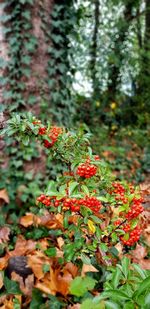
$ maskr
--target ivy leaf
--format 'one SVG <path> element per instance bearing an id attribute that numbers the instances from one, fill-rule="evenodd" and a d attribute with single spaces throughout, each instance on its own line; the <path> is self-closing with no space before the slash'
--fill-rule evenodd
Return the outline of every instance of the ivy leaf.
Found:
<path id="1" fill-rule="evenodd" d="M 71 283 L 70 288 L 70 292 L 71 294 L 79 297 L 84 295 L 88 290 L 93 290 L 95 285 L 97 281 L 96 280 L 92 278 L 87 276 L 88 277 L 81 278 L 83 277 L 76 277 Z"/>
<path id="2" fill-rule="evenodd" d="M 18 282 L 11 280 L 6 277 L 4 279 L 4 285 L 6 289 L 7 294 L 22 294 L 21 290 L 20 292 L 19 284 Z"/>

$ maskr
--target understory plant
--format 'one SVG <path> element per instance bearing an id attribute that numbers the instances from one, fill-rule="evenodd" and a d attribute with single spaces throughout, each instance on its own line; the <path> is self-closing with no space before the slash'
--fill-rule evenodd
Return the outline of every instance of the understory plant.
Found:
<path id="1" fill-rule="evenodd" d="M 143 271 L 138 267 L 131 264 L 127 258 L 123 259 L 122 264 L 116 264 L 119 260 L 118 244 L 121 245 L 122 254 L 124 255 L 134 248 L 140 237 L 141 231 L 139 224 L 139 216 L 143 210 L 142 204 L 143 200 L 138 189 L 124 181 L 120 182 L 114 179 L 110 172 L 106 163 L 98 155 L 94 154 L 90 146 L 89 136 L 82 127 L 76 132 L 48 124 L 44 125 L 30 113 L 26 115 L 15 115 L 8 123 L 2 134 L 14 135 L 17 140 L 25 146 L 35 140 L 39 145 L 44 147 L 47 155 L 57 159 L 62 163 L 66 170 L 58 174 L 55 180 L 49 180 L 47 187 L 37 198 L 33 207 L 19 219 L 19 229 L 13 249 L 8 250 L 3 258 L 6 262 L 1 265 L 1 270 L 7 269 L 10 256 L 26 256 L 28 267 L 32 269 L 33 281 L 28 290 L 27 281 L 24 288 L 20 283 L 20 279 L 14 275 L 12 279 L 18 281 L 20 285 L 21 292 L 30 298 L 30 309 L 40 305 L 40 308 L 49 308 L 52 302 L 54 308 L 74 308 L 75 303 L 80 309 L 93 308 L 120 308 L 124 305 L 128 308 L 141 308 L 136 291 L 143 280 L 141 294 L 147 305 L 149 298 L 147 291 L 150 281 L 147 271 Z M 7 285 L 4 281 L 4 285 L 7 292 Z M 40 290 L 41 294 L 36 291 Z"/>

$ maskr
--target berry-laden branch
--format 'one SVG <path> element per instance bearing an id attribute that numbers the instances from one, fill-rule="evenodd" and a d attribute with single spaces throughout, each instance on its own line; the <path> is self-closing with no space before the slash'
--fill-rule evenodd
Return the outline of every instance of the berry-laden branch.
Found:
<path id="1" fill-rule="evenodd" d="M 49 124 L 45 126 L 37 119 L 30 114 L 21 116 L 17 115 L 8 121 L 8 125 L 2 134 L 16 135 L 16 138 L 25 145 L 30 142 L 31 139 L 35 139 L 45 147 L 46 154 L 58 159 L 66 165 L 66 171 L 57 177 L 56 181 L 49 181 L 46 189 L 44 193 L 37 197 L 36 204 L 39 213 L 44 212 L 51 214 L 61 214 L 63 218 L 62 236 L 64 239 L 65 260 L 77 260 L 81 254 L 86 253 L 90 257 L 95 255 L 95 251 L 100 249 L 106 251 L 106 258 L 110 257 L 110 249 L 119 242 L 124 246 L 132 246 L 140 239 L 141 230 L 138 225 L 139 217 L 143 210 L 142 201 L 138 188 L 134 188 L 131 184 L 115 181 L 104 161 L 100 159 L 98 155 L 93 154 L 90 146 L 89 135 L 80 130 L 76 132 L 69 131 L 65 128 L 56 127 Z M 77 238 L 79 242 L 76 242 Z"/>

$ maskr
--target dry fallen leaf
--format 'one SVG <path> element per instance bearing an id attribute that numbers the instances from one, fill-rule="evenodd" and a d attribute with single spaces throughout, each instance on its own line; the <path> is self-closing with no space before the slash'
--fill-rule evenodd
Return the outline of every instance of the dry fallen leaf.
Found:
<path id="1" fill-rule="evenodd" d="M 141 245 L 137 244 L 135 250 L 134 249 L 131 253 L 132 261 L 135 263 L 139 264 L 141 267 L 141 268 L 145 269 L 149 269 L 150 271 L 150 259 L 146 259 L 145 257 L 146 257 L 148 252 L 147 251 L 146 247 L 144 247 Z"/>
<path id="2" fill-rule="evenodd" d="M 2 227 L 1 229 L 0 227 L 0 243 L 9 241 L 10 228 L 6 227 Z"/>
<path id="3" fill-rule="evenodd" d="M 98 272 L 98 271 L 94 266 L 90 264 L 91 265 L 83 264 L 81 272 L 81 276 L 86 276 L 84 275 L 88 272 Z"/>
<path id="4" fill-rule="evenodd" d="M 8 263 L 9 257 L 9 256 L 7 253 L 5 256 L 0 258 L 0 270 L 2 270 L 6 268 Z"/>
<path id="5" fill-rule="evenodd" d="M 35 255 L 29 255 L 28 258 L 28 265 L 32 270 L 35 276 L 38 280 L 42 280 L 40 279 L 44 278 L 45 274 L 43 271 L 43 266 L 46 264 L 50 265 L 52 264 L 52 260 L 41 252 L 39 251 L 38 251 L 33 254 Z"/>
<path id="6" fill-rule="evenodd" d="M 15 249 L 11 251 L 9 251 L 9 255 L 12 256 L 20 256 L 28 254 L 34 251 L 36 247 L 36 242 L 32 240 L 27 240 L 21 235 L 19 235 L 16 242 L 15 247 Z"/>
<path id="7" fill-rule="evenodd" d="M 16 273 L 14 272 L 12 272 L 11 275 L 11 279 L 19 283 L 20 289 L 23 293 L 24 294 L 28 296 L 31 296 L 32 295 L 32 291 L 34 284 L 34 275 L 32 274 L 28 276 L 25 280 L 25 282 L 23 281 L 23 277 L 22 277 Z"/>
<path id="8" fill-rule="evenodd" d="M 9 202 L 9 197 L 7 192 L 6 189 L 2 189 L 4 190 L 0 190 L 0 200 L 1 200 L 8 204 Z"/>
<path id="9" fill-rule="evenodd" d="M 3 274 L 4 273 L 0 272 L 0 290 L 2 288 L 3 284 Z"/>
<path id="10" fill-rule="evenodd" d="M 34 214 L 30 213 L 25 214 L 27 215 L 21 217 L 20 220 L 20 222 L 19 222 L 22 226 L 27 227 L 33 224 L 34 220 Z"/>
<path id="11" fill-rule="evenodd" d="M 58 293 L 59 293 L 65 296 L 66 295 L 69 293 L 69 287 L 72 280 L 77 274 L 78 270 L 77 266 L 70 262 L 71 263 L 67 263 L 62 269 L 58 264 L 54 263 L 51 267 L 49 272 L 45 274 L 44 278 L 36 283 L 35 287 L 39 289 L 43 292 L 47 294 L 57 295 L 55 294 Z"/>

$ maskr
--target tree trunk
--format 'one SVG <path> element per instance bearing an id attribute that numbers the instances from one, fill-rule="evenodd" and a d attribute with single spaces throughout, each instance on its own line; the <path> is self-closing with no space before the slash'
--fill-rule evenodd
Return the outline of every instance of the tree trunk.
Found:
<path id="1" fill-rule="evenodd" d="M 132 13 L 133 3 L 134 2 L 130 1 L 125 6 L 123 17 L 124 18 L 120 18 L 118 27 L 119 31 L 117 37 L 114 41 L 114 51 L 113 49 L 114 58 L 116 58 L 116 62 L 114 59 L 114 61 L 110 66 L 109 74 L 108 79 L 108 99 L 109 101 L 114 100 L 115 102 L 116 95 L 118 91 L 118 87 L 119 87 L 121 82 L 120 75 L 120 70 L 122 65 L 123 55 L 122 56 L 123 45 L 128 34 L 128 30 L 130 25 L 130 21 L 132 20 Z"/>
<path id="2" fill-rule="evenodd" d="M 97 74 L 97 65 L 98 41 L 98 35 L 100 20 L 100 5 L 99 0 L 94 0 L 94 27 L 92 40 L 91 51 L 91 59 L 90 66 L 91 76 L 93 87 L 93 98 L 96 98 L 99 93 L 99 82 Z"/>

